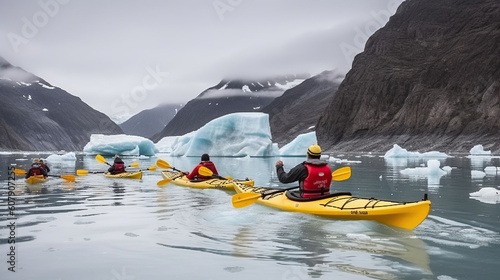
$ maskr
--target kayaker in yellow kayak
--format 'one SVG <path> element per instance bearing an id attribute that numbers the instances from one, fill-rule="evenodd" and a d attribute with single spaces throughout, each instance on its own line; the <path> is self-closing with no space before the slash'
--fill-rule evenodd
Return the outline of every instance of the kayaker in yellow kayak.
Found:
<path id="1" fill-rule="evenodd" d="M 26 179 L 32 176 L 43 175 L 45 179 L 47 177 L 47 173 L 45 169 L 39 164 L 39 159 L 35 158 L 34 160 L 33 158 L 32 164 L 30 169 L 26 174 Z"/>
<path id="2" fill-rule="evenodd" d="M 122 173 L 126 172 L 124 162 L 117 156 L 115 156 L 114 163 L 110 167 L 108 170 L 109 173 L 113 175 Z"/>
<path id="3" fill-rule="evenodd" d="M 38 161 L 41 167 L 46 170 L 47 174 L 48 173 L 50 172 L 50 168 L 44 163 L 43 159 L 38 159 Z"/>
<path id="4" fill-rule="evenodd" d="M 218 173 L 214 163 L 210 160 L 210 158 L 208 154 L 203 154 L 201 157 L 201 162 L 196 166 L 195 167 L 192 172 L 186 175 L 186 177 L 190 180 L 204 181 L 213 178 L 210 176 L 204 176 L 200 174 L 199 173 L 199 168 L 203 166 L 209 169 L 213 172 L 213 175 L 218 175 Z"/>
<path id="5" fill-rule="evenodd" d="M 307 160 L 299 164 L 293 168 L 287 173 L 284 171 L 283 162 L 280 160 L 276 162 L 276 171 L 278 178 L 281 183 L 291 183 L 297 181 L 299 182 L 299 188 L 301 196 L 305 198 L 311 197 L 315 197 L 329 194 L 330 185 L 332 180 L 332 172 L 326 161 L 320 160 L 321 154 L 321 150 L 320 146 L 315 144 L 310 146 L 307 151 Z"/>

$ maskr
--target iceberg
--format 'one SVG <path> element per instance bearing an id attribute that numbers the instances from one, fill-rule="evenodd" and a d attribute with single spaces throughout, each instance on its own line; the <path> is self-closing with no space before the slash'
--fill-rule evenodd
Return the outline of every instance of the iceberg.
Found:
<path id="1" fill-rule="evenodd" d="M 161 153 L 171 153 L 172 151 L 172 146 L 175 141 L 178 137 L 179 136 L 168 136 L 163 138 L 155 144 L 156 149 Z"/>
<path id="2" fill-rule="evenodd" d="M 498 168 L 494 166 L 488 166 L 484 168 L 484 171 L 486 175 L 490 175 L 494 176 L 498 174 L 500 170 L 500 168 Z"/>
<path id="3" fill-rule="evenodd" d="M 49 167 L 50 168 L 54 170 L 54 169 L 72 166 L 75 166 L 76 162 L 76 156 L 75 152 L 69 152 L 61 155 L 57 154 L 52 154 L 45 158 L 45 162 Z"/>
<path id="4" fill-rule="evenodd" d="M 298 135 L 294 140 L 282 147 L 279 151 L 280 155 L 283 156 L 306 156 L 307 150 L 309 146 L 317 143 L 317 139 L 314 131 L 307 133 Z"/>
<path id="5" fill-rule="evenodd" d="M 414 157 L 427 158 L 445 158 L 450 157 L 446 154 L 441 152 L 436 151 L 432 151 L 424 153 L 414 152 L 410 152 L 396 144 L 394 144 L 392 149 L 391 149 L 385 153 L 384 158 L 410 158 Z"/>
<path id="6" fill-rule="evenodd" d="M 50 163 L 63 162 L 68 162 L 70 161 L 75 162 L 76 160 L 76 155 L 74 152 L 70 152 L 62 155 L 54 154 L 49 155 L 45 160 L 46 161 Z"/>
<path id="7" fill-rule="evenodd" d="M 92 134 L 89 141 L 83 149 L 83 152 L 90 154 L 113 155 L 127 155 L 140 156 L 138 155 L 153 156 L 156 154 L 157 150 L 154 143 L 150 140 L 143 137 L 122 134 L 118 135 L 114 135 Z"/>
<path id="8" fill-rule="evenodd" d="M 448 173 L 440 168 L 440 164 L 439 160 L 433 159 L 427 161 L 427 167 L 406 168 L 400 171 L 401 174 L 410 176 L 411 177 L 427 177 L 428 181 L 428 185 L 439 185 L 440 180 L 441 176 L 448 174 Z"/>
<path id="9" fill-rule="evenodd" d="M 268 115 L 264 113 L 233 113 L 218 118 L 211 121 L 196 131 L 177 137 L 172 144 L 171 156 L 200 156 L 205 153 L 211 156 L 232 157 L 260 157 L 279 156 L 278 144 L 272 143 Z"/>
<path id="10" fill-rule="evenodd" d="M 492 187 L 484 187 L 486 188 L 481 188 L 478 192 L 469 193 L 470 197 L 470 198 L 478 200 L 481 202 L 485 203 L 492 204 L 500 203 L 500 190 L 497 189 Z"/>
<path id="11" fill-rule="evenodd" d="M 492 156 L 491 151 L 485 151 L 483 146 L 479 144 L 480 145 L 475 145 L 470 151 L 470 156 Z"/>

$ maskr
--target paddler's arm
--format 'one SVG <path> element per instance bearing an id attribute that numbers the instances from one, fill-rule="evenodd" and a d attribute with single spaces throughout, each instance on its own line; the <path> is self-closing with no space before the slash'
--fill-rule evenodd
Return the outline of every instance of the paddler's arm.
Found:
<path id="1" fill-rule="evenodd" d="M 187 173 L 189 174 L 183 173 L 186 174 L 186 178 L 190 180 L 193 180 L 194 179 L 197 174 L 198 176 L 198 170 L 200 167 L 200 165 L 198 165 L 191 171 L 193 172 Z"/>
<path id="2" fill-rule="evenodd" d="M 307 179 L 308 173 L 307 169 L 303 164 L 299 164 L 293 168 L 287 173 L 284 171 L 283 162 L 281 161 L 277 161 L 276 164 L 276 171 L 278 178 L 281 183 L 291 183 L 297 181 L 301 181 L 305 180 L 306 177 Z"/>

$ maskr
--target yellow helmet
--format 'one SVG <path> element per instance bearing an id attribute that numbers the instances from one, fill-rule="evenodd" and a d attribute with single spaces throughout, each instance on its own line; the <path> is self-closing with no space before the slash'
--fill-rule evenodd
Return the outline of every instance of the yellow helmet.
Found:
<path id="1" fill-rule="evenodd" d="M 307 153 L 309 155 L 313 156 L 317 156 L 317 157 L 321 156 L 321 149 L 319 145 L 315 144 L 313 145 L 312 145 L 308 148 Z"/>

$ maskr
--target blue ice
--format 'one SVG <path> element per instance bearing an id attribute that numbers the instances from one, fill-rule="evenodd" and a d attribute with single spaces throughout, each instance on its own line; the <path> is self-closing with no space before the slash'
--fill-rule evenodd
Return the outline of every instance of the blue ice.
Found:
<path id="1" fill-rule="evenodd" d="M 133 155 L 137 156 L 141 155 L 150 156 L 154 156 L 157 151 L 156 147 L 152 141 L 143 137 L 122 134 L 118 135 L 91 134 L 90 140 L 84 147 L 83 151 L 88 154 L 115 155 Z"/>
<path id="2" fill-rule="evenodd" d="M 211 121 L 196 131 L 177 137 L 173 142 L 171 146 L 171 156 L 200 156 L 205 153 L 211 156 L 242 157 L 248 156 L 255 157 L 260 157 L 279 156 L 279 150 L 277 144 L 272 143 L 269 122 L 269 115 L 262 113 L 233 113 L 218 118 Z"/>

